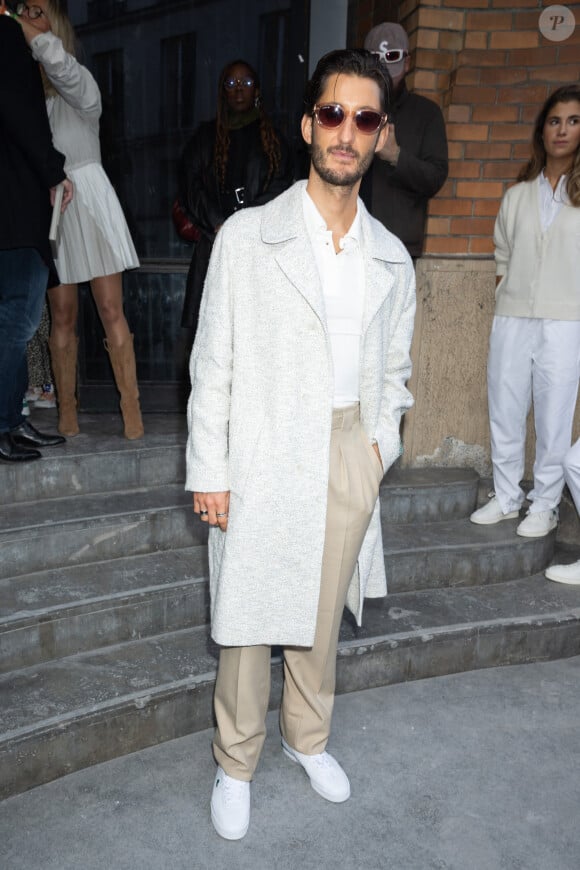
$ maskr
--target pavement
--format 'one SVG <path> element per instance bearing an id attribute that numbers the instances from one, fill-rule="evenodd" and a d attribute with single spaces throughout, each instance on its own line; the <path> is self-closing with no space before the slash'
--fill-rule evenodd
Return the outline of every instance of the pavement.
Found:
<path id="1" fill-rule="evenodd" d="M 268 736 L 252 788 L 252 819 L 247 837 L 232 843 L 217 837 L 209 818 L 209 800 L 215 769 L 210 750 L 211 731 L 203 731 L 84 770 L 0 803 L 0 865 L 3 870 L 252 870 L 445 870 L 579 870 L 580 858 L 580 657 L 570 659 L 477 671 L 372 689 L 337 697 L 329 750 L 340 760 L 351 779 L 352 797 L 341 806 L 326 802 L 311 789 L 304 772 L 281 754 L 276 713 L 268 714 Z"/>

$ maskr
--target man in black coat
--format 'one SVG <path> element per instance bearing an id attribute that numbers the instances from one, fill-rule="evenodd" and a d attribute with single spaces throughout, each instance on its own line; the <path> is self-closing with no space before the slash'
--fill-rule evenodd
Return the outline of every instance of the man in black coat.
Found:
<path id="1" fill-rule="evenodd" d="M 364 47 L 379 56 L 385 65 L 393 81 L 394 95 L 389 112 L 389 134 L 386 145 L 377 155 L 361 186 L 361 196 L 374 217 L 403 241 L 413 260 L 422 255 L 428 202 L 442 187 L 448 175 L 448 152 L 445 125 L 441 110 L 433 101 L 407 90 L 404 80 L 410 65 L 408 36 L 401 25 L 388 22 L 376 26 L 366 36 Z"/>
<path id="2" fill-rule="evenodd" d="M 28 49 L 18 22 L 4 12 L 0 17 L 0 398 L 0 460 L 11 462 L 29 461 L 42 457 L 37 448 L 62 443 L 65 438 L 39 433 L 22 415 L 22 406 L 28 380 L 26 346 L 38 328 L 47 287 L 59 283 L 48 240 L 54 189 L 61 181 L 65 184 L 64 205 L 72 198 L 72 186 L 64 174 L 64 156 L 53 148 L 39 70 Z"/>

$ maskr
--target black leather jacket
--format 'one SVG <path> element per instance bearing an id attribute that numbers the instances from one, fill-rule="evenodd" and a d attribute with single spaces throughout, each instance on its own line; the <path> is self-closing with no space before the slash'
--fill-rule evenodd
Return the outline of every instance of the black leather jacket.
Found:
<path id="1" fill-rule="evenodd" d="M 238 208 L 264 204 L 284 191 L 292 182 L 292 164 L 287 144 L 281 134 L 276 130 L 281 148 L 280 166 L 268 183 L 269 162 L 262 149 L 258 121 L 253 122 L 242 128 L 230 131 L 230 155 L 235 147 L 245 147 L 248 156 L 242 168 L 242 176 L 231 190 L 221 191 L 214 168 L 214 150 L 216 131 L 215 120 L 201 125 L 185 147 L 181 161 L 179 187 L 179 198 L 194 223 L 202 231 L 202 237 L 195 245 L 187 280 L 182 321 L 182 326 L 191 329 L 195 332 L 204 283 L 216 229 Z M 236 195 L 235 190 L 241 188 L 242 192 Z"/>

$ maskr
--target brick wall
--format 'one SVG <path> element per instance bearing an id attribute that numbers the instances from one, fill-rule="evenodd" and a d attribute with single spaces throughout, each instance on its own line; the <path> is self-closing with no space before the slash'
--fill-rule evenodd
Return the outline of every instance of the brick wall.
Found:
<path id="1" fill-rule="evenodd" d="M 450 160 L 449 178 L 437 197 L 431 200 L 425 250 L 426 255 L 468 257 L 489 255 L 493 252 L 492 237 L 494 221 L 503 192 L 516 176 L 529 155 L 533 122 L 545 98 L 558 86 L 580 80 L 580 3 L 564 3 L 576 16 L 576 30 L 563 42 L 547 40 L 539 31 L 539 16 L 545 7 L 556 4 L 519 0 L 404 0 L 398 6 L 398 17 L 393 14 L 393 6 L 377 0 L 359 0 L 351 5 L 350 43 L 361 45 L 369 26 L 384 20 L 399 20 L 409 34 L 412 57 L 412 69 L 407 81 L 409 87 L 440 103 L 447 123 Z"/>

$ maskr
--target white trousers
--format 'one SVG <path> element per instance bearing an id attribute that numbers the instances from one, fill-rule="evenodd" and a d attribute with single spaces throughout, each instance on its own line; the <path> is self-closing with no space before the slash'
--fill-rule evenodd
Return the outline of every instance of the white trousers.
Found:
<path id="1" fill-rule="evenodd" d="M 577 510 L 580 514 L 580 439 L 578 439 L 574 445 L 570 448 L 565 457 L 564 462 L 564 469 L 565 479 L 568 486 Z"/>
<path id="2" fill-rule="evenodd" d="M 534 485 L 528 497 L 532 502 L 530 513 L 553 509 L 559 504 L 564 484 L 564 457 L 570 448 L 580 369 L 580 321 L 571 321 L 495 316 L 491 332 L 488 363 L 488 394 L 494 486 L 496 496 L 504 513 L 519 509 L 525 496 L 520 484 L 524 473 L 526 428 L 526 420 L 533 399 L 536 437 L 536 453 L 533 471 Z"/>

